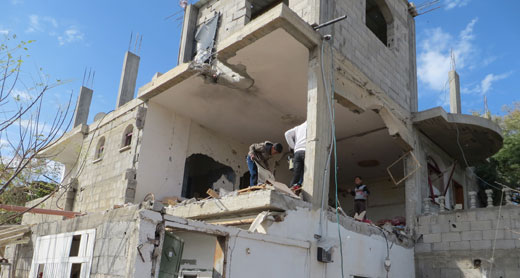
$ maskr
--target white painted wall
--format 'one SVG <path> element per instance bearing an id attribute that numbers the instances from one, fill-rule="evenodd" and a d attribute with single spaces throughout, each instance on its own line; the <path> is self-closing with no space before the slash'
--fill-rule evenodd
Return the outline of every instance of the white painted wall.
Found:
<path id="1" fill-rule="evenodd" d="M 141 149 L 137 173 L 137 185 L 135 201 L 140 203 L 147 194 L 151 192 L 155 194 L 156 199 L 160 200 L 165 197 L 181 195 L 185 161 L 189 135 L 190 124 L 189 120 L 174 114 L 159 104 L 150 101 L 148 108 L 146 122 L 143 132 Z"/>
<path id="2" fill-rule="evenodd" d="M 212 270 L 213 266 L 214 256 L 216 244 L 216 237 L 208 235 L 202 233 L 184 232 L 175 232 L 174 235 L 181 237 L 184 241 L 184 247 L 183 251 L 182 260 L 196 260 L 196 265 L 184 263 L 181 264 L 180 271 L 184 270 L 195 269 L 207 269 Z M 207 276 L 199 276 L 201 277 L 205 277 Z M 211 273 L 210 275 L 208 277 L 211 277 Z"/>
<path id="3" fill-rule="evenodd" d="M 203 154 L 212 158 L 216 161 L 232 168 L 237 176 L 233 184 L 219 182 L 219 187 L 224 187 L 229 190 L 239 189 L 240 177 L 248 172 L 246 157 L 250 143 L 242 143 L 201 125 L 188 118 L 183 117 L 155 102 L 149 102 L 146 123 L 143 130 L 142 143 L 138 162 L 137 177 L 136 202 L 141 202 L 148 193 L 154 193 L 156 199 L 160 200 L 165 197 L 181 196 L 186 158 L 194 154 Z M 293 175 L 288 169 L 287 159 L 282 159 L 276 171 L 276 178 L 281 182 L 288 184 Z M 270 160 L 271 165 L 281 159 L 281 155 L 277 155 Z M 267 138 L 259 138 L 258 142 L 263 142 Z"/>
<path id="4" fill-rule="evenodd" d="M 387 252 L 385 238 L 381 235 L 367 235 L 352 231 L 340 226 L 343 250 L 343 260 L 345 277 L 351 277 L 348 275 L 357 275 L 365 277 L 386 277 L 386 272 L 383 267 Z M 322 237 L 333 244 L 333 263 L 325 264 L 316 261 L 316 246 L 303 253 L 286 247 L 287 251 L 277 251 L 285 255 L 290 252 L 294 254 L 285 259 L 286 263 L 292 265 L 284 275 L 271 276 L 275 277 L 341 277 L 341 260 L 339 246 L 338 227 L 336 223 L 329 221 L 324 221 Z M 310 211 L 306 209 L 300 209 L 296 211 L 289 211 L 283 222 L 275 222 L 263 227 L 269 235 L 314 242 L 314 234 L 319 234 L 319 213 Z M 390 258 L 392 265 L 389 276 L 402 278 L 415 277 L 414 260 L 414 250 L 394 244 L 390 251 Z M 306 269 L 301 276 L 293 275 L 293 269 L 297 272 L 302 268 Z M 278 255 L 270 251 L 266 245 L 265 252 L 281 260 Z M 235 268 L 240 269 L 241 265 L 236 265 L 232 262 Z M 310 259 L 306 259 L 311 252 Z M 233 254 L 233 258 L 238 256 Z"/>

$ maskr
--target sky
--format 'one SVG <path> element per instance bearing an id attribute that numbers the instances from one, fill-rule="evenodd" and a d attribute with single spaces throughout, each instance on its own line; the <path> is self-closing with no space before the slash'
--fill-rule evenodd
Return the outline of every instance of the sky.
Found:
<path id="1" fill-rule="evenodd" d="M 51 90 L 46 100 L 51 108 L 65 102 L 71 92 L 75 102 L 86 69 L 96 73 L 92 86 L 94 93 L 89 118 L 90 124 L 95 114 L 115 109 L 124 54 L 129 48 L 130 36 L 139 33 L 143 38 L 139 53 L 141 59 L 137 84 L 138 88 L 149 82 L 156 72 L 164 73 L 176 66 L 182 20 L 182 12 L 177 0 L 140 1 L 136 0 L 115 1 L 97 0 L 81 1 L 59 0 L 46 1 L 36 0 L 0 0 L 0 36 L 16 34 L 22 40 L 36 40 L 28 46 L 30 57 L 24 58 L 23 73 L 27 76 L 35 76 L 41 67 L 50 82 L 59 79 L 68 82 Z M 489 110 L 494 114 L 502 114 L 501 106 L 519 101 L 520 85 L 517 81 L 520 76 L 520 55 L 517 50 L 520 43 L 520 26 L 514 13 L 520 9 L 520 1 L 500 1 L 500 5 L 488 0 L 440 0 L 443 7 L 416 17 L 417 64 L 419 95 L 419 109 L 423 110 L 442 105 L 448 112 L 448 72 L 450 68 L 450 51 L 456 56 L 456 68 L 460 76 L 463 113 L 484 112 L 484 94 L 488 99 Z M 135 44 L 131 43 L 130 49 L 134 49 Z M 19 94 L 25 96 L 21 88 Z"/>

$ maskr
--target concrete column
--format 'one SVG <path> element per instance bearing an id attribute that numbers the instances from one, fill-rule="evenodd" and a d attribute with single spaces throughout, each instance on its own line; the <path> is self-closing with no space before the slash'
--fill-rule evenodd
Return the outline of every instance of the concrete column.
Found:
<path id="1" fill-rule="evenodd" d="M 194 37 L 197 23 L 198 9 L 192 5 L 188 5 L 185 11 L 182 32 L 180 45 L 178 59 L 178 64 L 186 63 L 192 60 L 195 45 L 194 41 Z"/>
<path id="2" fill-rule="evenodd" d="M 424 214 L 430 214 L 431 210 L 430 212 L 430 204 L 431 200 L 428 196 L 427 198 L 424 198 L 423 201 L 424 210 Z"/>
<path id="3" fill-rule="evenodd" d="M 450 113 L 459 114 L 461 113 L 461 104 L 460 89 L 460 85 L 459 76 L 456 71 L 453 70 L 449 72 L 450 97 Z"/>
<path id="4" fill-rule="evenodd" d="M 511 189 L 507 188 L 504 187 L 502 190 L 505 195 L 506 205 L 510 205 L 513 204 L 512 201 L 511 193 Z"/>
<path id="5" fill-rule="evenodd" d="M 64 208 L 65 211 L 73 211 L 74 209 L 74 202 L 76 194 L 78 187 L 78 179 L 76 178 L 71 178 L 69 186 L 66 192 L 66 196 Z"/>
<path id="6" fill-rule="evenodd" d="M 310 51 L 309 56 L 307 108 L 307 138 L 305 164 L 306 170 L 304 174 L 303 193 L 304 200 L 311 202 L 313 210 L 320 210 L 322 197 L 325 196 L 323 201 L 326 208 L 328 203 L 330 172 L 325 172 L 329 149 L 331 142 L 331 127 L 326 93 L 323 84 L 320 63 L 320 56 L 321 46 L 317 46 L 314 50 Z M 324 56 L 324 61 L 330 61 L 330 58 L 326 58 L 329 54 Z M 328 63 L 325 63 L 325 68 L 327 68 Z M 326 70 L 326 77 L 329 73 Z"/>
<path id="7" fill-rule="evenodd" d="M 421 179 L 421 169 L 405 181 L 405 208 L 406 226 L 409 231 L 413 231 L 416 225 L 417 219 L 417 215 L 421 214 L 421 186 L 420 186 L 423 182 Z M 422 147 L 420 143 L 417 134 L 414 134 L 415 141 L 414 150 L 413 149 L 414 154 L 419 161 L 425 161 L 427 158 L 423 158 L 424 154 Z M 409 173 L 414 170 L 417 166 L 415 162 L 411 157 L 405 160 L 406 173 Z"/>
<path id="8" fill-rule="evenodd" d="M 439 198 L 438 196 L 439 206 L 439 212 L 444 212 L 446 211 L 445 206 L 445 196 L 440 196 Z"/>
<path id="9" fill-rule="evenodd" d="M 408 30 L 409 56 L 408 54 L 409 62 L 409 89 L 411 94 L 410 103 L 410 108 L 411 112 L 418 112 L 418 96 L 417 75 L 416 52 L 416 41 L 415 36 L 416 32 L 414 16 L 408 15 Z"/>
<path id="10" fill-rule="evenodd" d="M 487 207 L 493 207 L 493 200 L 492 196 L 493 194 L 493 190 L 491 189 L 486 189 L 485 192 L 487 196 Z"/>
<path id="11" fill-rule="evenodd" d="M 81 124 L 86 124 L 88 119 L 89 111 L 91 103 L 93 92 L 93 90 L 83 86 L 80 89 L 80 91 L 74 115 L 74 120 L 73 127 L 75 127 Z"/>
<path id="12" fill-rule="evenodd" d="M 129 51 L 126 51 L 122 72 L 119 89 L 116 108 L 118 108 L 126 103 L 130 101 L 134 98 L 136 83 L 138 72 L 140 57 L 136 55 Z"/>
<path id="13" fill-rule="evenodd" d="M 476 197 L 477 193 L 475 191 L 472 191 L 468 192 L 468 193 L 470 200 L 470 209 L 472 209 L 476 208 Z"/>

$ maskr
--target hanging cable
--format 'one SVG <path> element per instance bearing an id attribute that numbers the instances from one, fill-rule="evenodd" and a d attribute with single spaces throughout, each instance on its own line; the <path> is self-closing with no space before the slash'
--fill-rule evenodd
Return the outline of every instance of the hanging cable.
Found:
<path id="1" fill-rule="evenodd" d="M 327 99 L 331 129 L 331 141 L 327 161 L 325 168 L 323 183 L 320 216 L 320 233 L 322 233 L 322 221 L 324 208 L 325 190 L 325 186 L 330 166 L 330 162 L 333 151 L 334 153 L 334 169 L 335 191 L 335 209 L 339 242 L 340 246 L 341 270 L 342 278 L 344 278 L 344 262 L 342 241 L 341 232 L 341 228 L 339 223 L 338 198 L 337 166 L 337 152 L 336 147 L 335 124 L 335 115 L 334 108 L 332 103 L 333 99 L 334 85 L 334 61 L 332 43 L 332 35 L 324 35 L 321 47 L 321 55 L 320 59 L 322 79 Z M 325 42 L 329 43 L 331 61 L 330 86 L 330 91 L 327 85 L 324 68 L 324 54 Z"/>

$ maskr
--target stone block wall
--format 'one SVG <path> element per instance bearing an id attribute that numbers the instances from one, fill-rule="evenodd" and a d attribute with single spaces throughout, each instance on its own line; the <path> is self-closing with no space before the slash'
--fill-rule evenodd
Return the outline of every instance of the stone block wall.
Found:
<path id="1" fill-rule="evenodd" d="M 226 38 L 235 31 L 242 27 L 250 21 L 251 13 L 251 4 L 246 0 L 213 0 L 200 7 L 197 19 L 195 30 L 210 19 L 217 13 L 220 13 L 219 24 L 217 32 L 217 40 L 221 40 Z"/>
<path id="2" fill-rule="evenodd" d="M 491 277 L 520 277 L 520 206 L 508 205 L 502 207 L 469 209 L 462 211 L 419 216 L 416 231 L 418 238 L 415 248 L 416 260 L 416 268 L 418 277 L 481 277 L 480 274 L 493 272 Z M 489 260 L 494 257 L 495 264 L 492 269 Z M 476 267 L 475 260 L 481 261 L 480 267 Z"/>
<path id="3" fill-rule="evenodd" d="M 187 14 L 189 20 L 184 23 L 191 26 L 184 26 L 184 30 L 195 33 L 199 27 L 213 17 L 216 13 L 220 14 L 216 37 L 216 44 L 230 36 L 234 32 L 243 27 L 251 21 L 251 6 L 252 0 L 211 0 L 201 4 L 193 5 L 199 7 L 196 16 L 192 14 Z M 287 0 L 288 6 L 304 20 L 310 24 L 314 25 L 319 23 L 319 12 L 320 0 Z M 181 48 L 190 52 L 195 50 L 195 45 L 187 46 L 192 42 L 181 41 Z M 190 40 L 194 37 L 190 35 L 184 35 L 182 40 Z M 183 58 L 181 62 L 187 62 L 188 60 Z M 196 17 L 196 19 L 191 18 Z"/>
<path id="4" fill-rule="evenodd" d="M 415 70 L 415 33 L 411 32 L 414 22 L 408 12 L 407 1 L 397 0 L 389 0 L 385 1 L 393 16 L 393 23 L 388 25 L 387 31 L 388 35 L 388 45 L 384 45 L 365 24 L 366 0 L 353 0 L 351 1 L 333 1 L 332 7 L 327 7 L 326 17 L 324 21 L 333 19 L 343 15 L 348 15 L 347 19 L 337 23 L 330 29 L 324 28 L 323 33 L 332 33 L 334 46 L 340 53 L 351 61 L 390 97 L 399 105 L 407 111 L 415 111 L 416 83 L 416 76 L 409 73 Z"/>
<path id="5" fill-rule="evenodd" d="M 94 212 L 109 209 L 116 205 L 120 205 L 134 201 L 136 184 L 135 177 L 135 169 L 139 152 L 141 131 L 145 108 L 139 100 L 133 100 L 115 111 L 107 115 L 102 119 L 93 123 L 89 127 L 89 134 L 85 136 L 78 160 L 71 172 L 65 178 L 63 182 L 67 183 L 74 178 L 78 180 L 72 210 L 79 212 Z M 123 147 L 125 132 L 129 126 L 133 126 L 131 146 Z M 101 137 L 105 140 L 103 155 L 96 159 L 96 153 Z"/>
<path id="6" fill-rule="evenodd" d="M 15 277 L 28 277 L 31 269 L 34 247 L 37 237 L 92 229 L 96 230 L 90 277 L 95 278 L 102 278 L 111 277 L 115 278 L 132 277 L 135 268 L 136 252 L 136 246 L 138 245 L 140 229 L 140 211 L 137 206 L 132 206 L 118 209 L 108 212 L 89 215 L 63 221 L 57 221 L 46 223 L 42 223 L 35 225 L 31 228 L 31 240 L 28 244 L 7 246 L 5 256 L 12 263 L 15 270 L 13 276 L 8 276 L 7 271 L 0 272 L 0 278 Z M 151 254 L 146 254 L 149 259 Z"/>

